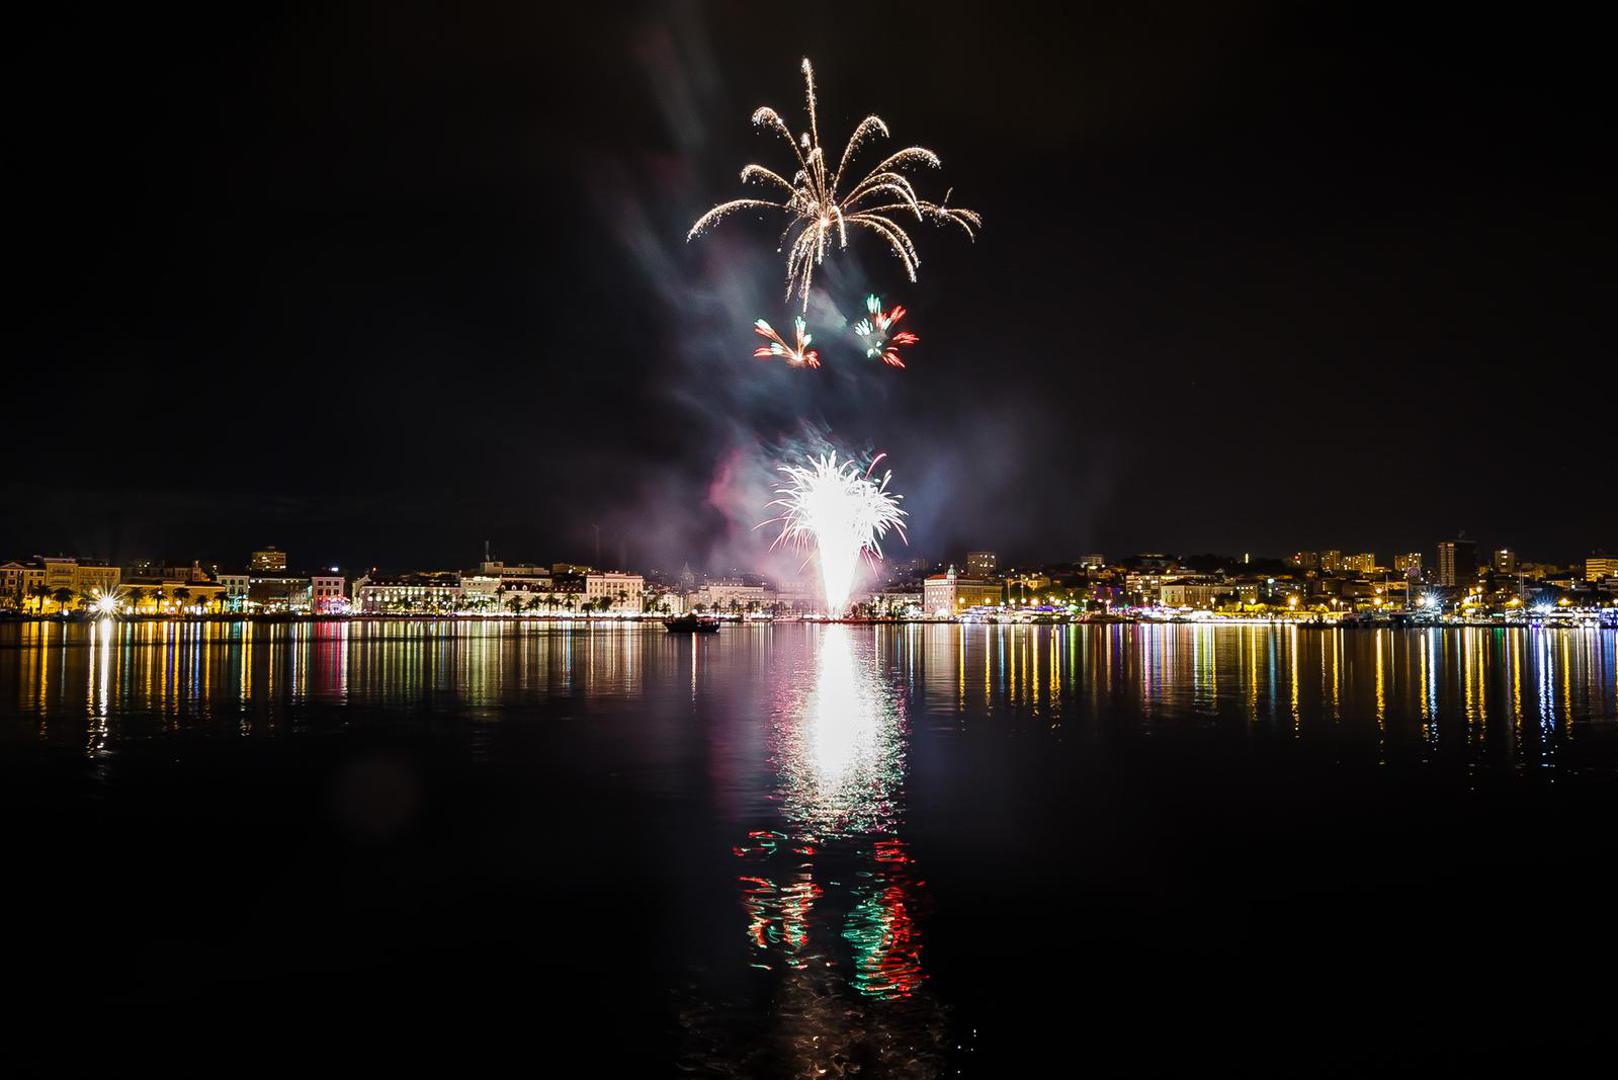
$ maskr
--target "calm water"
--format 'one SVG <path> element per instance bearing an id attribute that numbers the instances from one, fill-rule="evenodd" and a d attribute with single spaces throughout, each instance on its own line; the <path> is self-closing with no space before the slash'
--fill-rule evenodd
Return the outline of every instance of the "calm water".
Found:
<path id="1" fill-rule="evenodd" d="M 1583 986 L 1618 960 L 1609 929 L 1618 816 L 1618 634 L 1568 630 L 1339 631 L 1264 627 L 735 626 L 701 639 L 630 627 L 574 632 L 538 623 L 0 625 L 0 780 L 8 824 L 13 978 L 122 1019 L 183 1010 L 221 1035 L 295 1007 L 299 1023 L 262 1050 L 291 1054 L 304 1033 L 358 1041 L 374 1021 L 411 1034 L 368 1043 L 392 1055 L 525 1048 L 536 1062 L 607 1061 L 638 1075 L 1021 1075 L 1049 1059 L 1111 1075 L 1231 1066 L 1292 1074 L 1565 1058 L 1597 1044 L 1612 1002 Z"/>

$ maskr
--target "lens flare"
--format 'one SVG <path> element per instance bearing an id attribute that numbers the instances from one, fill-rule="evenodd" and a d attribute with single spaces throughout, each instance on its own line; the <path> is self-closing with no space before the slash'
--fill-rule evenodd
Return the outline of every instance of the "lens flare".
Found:
<path id="1" fill-rule="evenodd" d="M 827 616 L 840 617 L 848 605 L 860 556 L 881 559 L 881 541 L 891 528 L 904 538 L 903 511 L 898 504 L 902 497 L 887 491 L 891 470 L 875 480 L 871 474 L 884 455 L 877 455 L 863 472 L 852 459 L 840 462 L 835 451 L 811 458 L 807 466 L 783 465 L 779 469 L 788 479 L 769 506 L 782 508 L 779 515 L 760 524 L 781 523 L 781 530 L 772 546 L 786 544 L 812 549 L 818 561 Z"/>
<path id="2" fill-rule="evenodd" d="M 739 175 L 743 183 L 760 183 L 774 188 L 773 198 L 744 198 L 721 203 L 702 215 L 688 232 L 688 241 L 736 211 L 752 209 L 785 211 L 789 220 L 779 242 L 787 258 L 786 296 L 800 295 L 806 312 L 814 267 L 823 261 L 834 240 L 838 249 L 847 248 L 849 228 L 862 228 L 880 236 L 899 259 L 911 281 L 915 281 L 920 259 L 913 242 L 896 216 L 910 214 L 919 222 L 953 223 L 973 239 L 982 222 L 975 211 L 947 207 L 949 193 L 937 204 L 919 198 L 904 171 L 916 166 L 941 167 L 940 158 L 929 149 L 913 145 L 889 155 L 854 182 L 844 185 L 844 174 L 864 142 L 875 134 L 887 139 L 889 132 L 883 119 L 871 114 L 857 124 L 834 169 L 829 168 L 819 137 L 813 71 L 808 58 L 800 66 L 805 79 L 809 130 L 795 139 L 777 111 L 763 106 L 753 114 L 753 124 L 779 134 L 793 150 L 796 167 L 791 179 L 757 164 L 748 164 Z"/>
<path id="3" fill-rule="evenodd" d="M 795 346 L 789 346 L 765 319 L 755 320 L 755 333 L 767 339 L 769 344 L 755 348 L 753 355 L 759 358 L 781 357 L 791 366 L 819 367 L 818 353 L 809 347 L 813 339 L 807 332 L 806 321 L 801 317 L 796 317 L 794 321 L 795 337 Z"/>
<path id="4" fill-rule="evenodd" d="M 93 589 L 90 594 L 88 607 L 95 614 L 98 619 L 111 617 L 116 615 L 124 599 L 124 591 L 115 587 L 111 589 Z"/>
<path id="5" fill-rule="evenodd" d="M 873 294 L 866 297 L 866 305 L 870 318 L 860 320 L 853 328 L 866 347 L 866 357 L 879 358 L 886 364 L 903 369 L 905 365 L 897 350 L 917 343 L 920 339 L 909 331 L 893 333 L 893 328 L 904 316 L 906 308 L 897 305 L 889 311 L 882 310 L 880 298 Z"/>

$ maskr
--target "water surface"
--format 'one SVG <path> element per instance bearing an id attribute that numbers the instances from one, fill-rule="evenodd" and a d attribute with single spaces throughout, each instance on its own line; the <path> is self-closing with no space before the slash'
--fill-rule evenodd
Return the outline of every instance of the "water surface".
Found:
<path id="1" fill-rule="evenodd" d="M 0 625 L 0 779 L 11 828 L 18 969 L 37 987 L 113 1006 L 119 1015 L 230 1004 L 238 1016 L 286 1006 L 350 1039 L 373 1017 L 420 1018 L 451 1048 L 474 1026 L 488 1045 L 541 1044 L 548 1059 L 610 1060 L 643 1075 L 1007 1075 L 1052 1056 L 1107 1073 L 1199 1070 L 1215 1061 L 1261 1071 L 1324 1072 L 1554 1055 L 1583 1045 L 1514 1005 L 1556 993 L 1565 1019 L 1600 1002 L 1562 1000 L 1577 978 L 1618 958 L 1606 928 L 1618 779 L 1617 634 L 1563 629 L 1332 630 L 1250 626 L 733 626 L 699 639 L 621 625 L 579 630 L 535 622 L 384 622 Z"/>

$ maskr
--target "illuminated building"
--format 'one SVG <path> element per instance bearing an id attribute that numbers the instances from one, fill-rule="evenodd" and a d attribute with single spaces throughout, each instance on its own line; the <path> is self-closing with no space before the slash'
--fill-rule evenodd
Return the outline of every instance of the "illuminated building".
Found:
<path id="1" fill-rule="evenodd" d="M 550 590 L 552 582 L 552 571 L 550 567 L 535 565 L 508 565 L 499 561 L 485 560 L 480 566 L 480 575 L 499 579 L 508 591 L 515 587 L 530 593 L 544 594 Z"/>
<path id="2" fill-rule="evenodd" d="M 871 599 L 879 612 L 885 614 L 904 614 L 912 610 L 921 610 L 924 602 L 924 592 L 913 588 L 894 588 L 877 593 Z"/>
<path id="3" fill-rule="evenodd" d="M 309 577 L 309 602 L 311 610 L 319 614 L 335 614 L 346 610 L 346 598 L 344 593 L 345 579 L 342 575 L 322 574 Z"/>
<path id="4" fill-rule="evenodd" d="M 310 579 L 304 576 L 274 571 L 255 571 L 250 571 L 247 596 L 249 610 L 267 613 L 289 613 L 310 610 Z"/>
<path id="5" fill-rule="evenodd" d="M 965 563 L 967 575 L 972 578 L 983 579 L 993 578 L 998 569 L 998 558 L 997 553 L 990 551 L 972 551 L 967 553 Z"/>
<path id="6" fill-rule="evenodd" d="M 277 572 L 286 570 L 287 566 L 286 554 L 272 546 L 266 549 L 252 552 L 250 557 L 249 570 Z"/>
<path id="7" fill-rule="evenodd" d="M 1160 602 L 1160 589 L 1166 583 L 1177 580 L 1182 576 L 1178 571 L 1154 571 L 1144 572 L 1138 571 L 1127 574 L 1124 579 L 1125 592 L 1138 603 L 1146 605 L 1154 604 Z"/>
<path id="8" fill-rule="evenodd" d="M 768 604 L 772 599 L 770 591 L 763 586 L 737 581 L 722 581 L 708 582 L 689 597 L 690 608 L 713 612 L 745 610 L 751 607 L 755 610 Z"/>
<path id="9" fill-rule="evenodd" d="M 206 611 L 227 606 L 230 601 L 224 586 L 216 581 L 193 581 L 154 576 L 132 579 L 125 583 L 123 596 L 131 611 L 144 614 L 180 614 L 197 610 Z"/>
<path id="10" fill-rule="evenodd" d="M 1421 552 L 1408 552 L 1394 556 L 1394 567 L 1396 571 L 1409 575 L 1419 576 L 1422 569 L 1423 562 Z"/>
<path id="11" fill-rule="evenodd" d="M 679 616 L 687 613 L 687 598 L 676 589 L 664 587 L 649 590 L 643 595 L 643 605 L 646 612 L 669 616 Z"/>
<path id="12" fill-rule="evenodd" d="M 65 605 L 70 608 L 91 593 L 109 593 L 115 591 L 123 577 L 119 567 L 90 562 L 82 562 L 76 557 L 57 556 L 51 557 L 37 556 L 26 562 L 11 561 L 0 567 L 0 603 L 21 610 L 31 609 L 41 614 L 62 610 L 63 605 L 56 594 L 63 589 L 72 595 Z M 49 595 L 39 595 L 43 588 Z"/>
<path id="13" fill-rule="evenodd" d="M 43 567 L 30 563 L 11 561 L 0 566 L 0 602 L 11 606 L 16 610 L 22 610 L 27 607 L 35 587 L 42 584 L 44 574 Z"/>
<path id="14" fill-rule="evenodd" d="M 1297 569 L 1318 569 L 1320 565 L 1320 558 L 1318 553 L 1310 551 L 1298 551 L 1289 557 L 1288 562 Z"/>
<path id="15" fill-rule="evenodd" d="M 1162 607 L 1208 609 L 1237 592 L 1231 583 L 1212 577 L 1187 577 L 1163 583 L 1159 590 L 1159 602 Z"/>
<path id="16" fill-rule="evenodd" d="M 1324 572 L 1337 572 L 1343 569 L 1343 559 L 1342 552 L 1338 550 L 1328 550 L 1320 553 L 1319 562 L 1319 569 Z"/>
<path id="17" fill-rule="evenodd" d="M 1084 569 L 1096 569 L 1103 568 L 1106 564 L 1104 555 L 1100 553 L 1088 553 L 1080 556 L 1077 561 L 1079 566 Z"/>
<path id="18" fill-rule="evenodd" d="M 1356 573 L 1367 574 L 1374 572 L 1376 565 L 1375 554 L 1367 552 L 1345 556 L 1341 561 L 1341 569 L 1345 571 L 1351 571 Z"/>
<path id="19" fill-rule="evenodd" d="M 1618 557 L 1610 556 L 1590 556 L 1585 560 L 1584 571 L 1586 581 L 1593 582 L 1612 577 L 1618 577 Z"/>
<path id="20" fill-rule="evenodd" d="M 239 608 L 246 602 L 250 589 L 250 574 L 245 573 L 220 573 L 216 579 L 223 589 L 225 596 L 233 608 Z"/>
<path id="21" fill-rule="evenodd" d="M 641 613 L 645 586 L 643 575 L 617 571 L 588 573 L 585 578 L 585 600 L 597 608 L 626 613 Z"/>
<path id="22" fill-rule="evenodd" d="M 363 576 L 356 580 L 354 588 L 354 606 L 365 614 L 383 613 L 446 612 L 460 610 L 464 594 L 457 579 L 454 575 L 405 574 L 373 577 Z"/>
<path id="23" fill-rule="evenodd" d="M 1498 573 L 1509 574 L 1516 573 L 1518 565 L 1517 553 L 1511 549 L 1503 548 L 1494 551 L 1492 556 L 1493 568 Z"/>
<path id="24" fill-rule="evenodd" d="M 923 584 L 923 607 L 930 614 L 947 617 L 956 615 L 975 607 L 1000 605 L 1002 598 L 1001 583 L 977 578 L 958 576 L 953 565 L 943 574 L 928 575 Z"/>
<path id="25" fill-rule="evenodd" d="M 1476 578 L 1476 544 L 1471 541 L 1457 539 L 1450 541 L 1443 541 L 1438 544 L 1437 584 L 1448 587 L 1472 584 Z"/>

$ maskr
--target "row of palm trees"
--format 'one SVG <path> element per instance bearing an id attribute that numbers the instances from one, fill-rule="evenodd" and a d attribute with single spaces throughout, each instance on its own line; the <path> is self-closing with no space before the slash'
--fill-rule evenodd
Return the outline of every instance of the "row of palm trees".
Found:
<path id="1" fill-rule="evenodd" d="M 164 612 L 166 603 L 172 599 L 174 609 L 181 612 L 197 607 L 222 609 L 229 599 L 221 594 L 211 594 L 199 597 L 197 606 L 191 603 L 192 591 L 183 586 L 166 593 L 160 588 L 124 587 L 104 591 L 99 589 L 77 590 L 62 586 L 54 589 L 42 583 L 36 583 L 27 590 L 26 597 L 19 597 L 18 610 L 27 610 L 29 600 L 35 614 L 45 614 L 47 603 L 53 603 L 57 613 L 67 613 L 76 610 L 91 610 L 107 597 L 112 597 L 118 611 L 138 612 L 144 607 L 156 614 Z"/>

